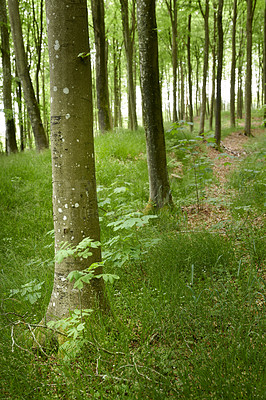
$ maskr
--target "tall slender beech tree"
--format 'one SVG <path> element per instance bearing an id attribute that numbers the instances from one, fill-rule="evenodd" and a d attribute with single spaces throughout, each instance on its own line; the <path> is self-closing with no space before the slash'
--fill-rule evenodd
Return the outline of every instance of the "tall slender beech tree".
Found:
<path id="1" fill-rule="evenodd" d="M 222 22 L 223 10 L 223 0 L 219 0 L 218 5 L 217 19 L 218 39 L 218 59 L 217 74 L 216 97 L 216 109 L 215 116 L 216 114 L 215 129 L 215 134 L 216 146 L 220 149 L 221 135 L 221 106 L 222 102 L 221 83 L 222 79 L 223 57 L 223 26 Z"/>
<path id="2" fill-rule="evenodd" d="M 245 126 L 244 130 L 246 136 L 251 136 L 251 118 L 252 96 L 252 29 L 254 13 L 256 5 L 256 0 L 247 0 L 247 8 L 246 31 L 246 35 L 247 39 L 246 48 L 246 55 L 247 59 L 246 66 L 245 94 Z"/>
<path id="3" fill-rule="evenodd" d="M 59 250 L 61 241 L 77 245 L 85 236 L 98 241 L 100 237 L 99 219 L 97 207 L 93 131 L 92 91 L 89 40 L 88 31 L 87 6 L 86 0 L 46 0 L 46 8 L 50 71 L 52 167 L 53 177 L 53 206 L 55 241 L 55 252 Z M 79 259 L 65 259 L 61 264 L 55 263 L 54 284 L 53 290 L 47 313 L 47 319 L 55 317 L 62 318 L 75 308 L 92 308 L 98 300 L 100 307 L 105 308 L 104 286 L 102 280 L 95 280 L 89 285 L 84 286 L 80 297 L 78 292 L 67 279 L 68 274 L 73 270 L 82 270 L 89 266 L 87 262 L 93 263 L 101 260 L 100 248 L 96 248 L 89 260 Z"/>
<path id="4" fill-rule="evenodd" d="M 14 153 L 18 151 L 16 140 L 16 134 L 15 125 L 12 102 L 12 78 L 11 71 L 10 50 L 9 35 L 7 21 L 7 17 L 6 0 L 0 0 L 0 18 L 1 40 L 2 63 L 3 71 L 3 98 L 5 119 L 6 133 L 6 150 L 7 154 Z"/>
<path id="5" fill-rule="evenodd" d="M 134 82 L 133 67 L 134 38 L 135 34 L 135 0 L 133 0 L 132 5 L 132 19 L 131 30 L 129 24 L 129 11 L 128 0 L 120 0 L 121 8 L 122 22 L 123 28 L 124 44 L 126 56 L 127 68 L 128 96 L 129 122 L 129 128 L 132 130 L 137 130 L 138 126 L 136 110 L 136 94 Z"/>
<path id="6" fill-rule="evenodd" d="M 208 73 L 209 53 L 209 0 L 205 0 L 205 9 L 203 9 L 201 1 L 202 0 L 198 0 L 199 5 L 201 13 L 203 17 L 204 21 L 205 42 L 204 47 L 204 59 L 203 72 L 202 95 L 200 119 L 199 135 L 204 133 L 205 119 L 206 112 L 207 96 L 207 77 Z"/>
<path id="7" fill-rule="evenodd" d="M 192 73 L 191 52 L 191 34 L 192 28 L 191 30 L 192 20 L 192 14 L 190 11 L 188 18 L 188 26 L 187 47 L 187 55 L 188 73 L 189 103 L 189 121 L 191 122 L 190 129 L 192 132 L 193 128 L 193 90 Z M 189 0 L 189 6 L 191 9 L 191 0 Z"/>
<path id="8" fill-rule="evenodd" d="M 230 124 L 232 128 L 234 128 L 236 123 L 235 114 L 235 94 L 236 72 L 236 34 L 237 18 L 237 14 L 238 0 L 234 0 L 233 8 L 232 29 L 232 49 L 231 68 L 230 89 Z"/>
<path id="9" fill-rule="evenodd" d="M 139 42 L 140 68 L 143 118 L 146 135 L 147 158 L 148 166 L 150 193 L 150 202 L 159 208 L 172 202 L 170 187 L 168 178 L 166 158 L 165 142 L 163 125 L 161 93 L 159 81 L 158 50 L 158 44 L 157 29 L 155 7 L 155 0 L 137 0 L 137 14 Z"/>
<path id="10" fill-rule="evenodd" d="M 108 82 L 107 61 L 107 46 L 105 34 L 105 17 L 104 0 L 91 0 L 91 5 L 93 21 L 94 33 L 96 52 L 96 79 L 97 101 L 98 114 L 99 128 L 102 132 L 110 130 L 112 126 L 111 120 L 111 116 L 109 98 Z"/>
<path id="11" fill-rule="evenodd" d="M 263 46 L 263 89 L 264 107 L 264 125 L 266 128 L 266 0 L 265 0 L 264 9 L 264 28 L 263 33 L 264 37 Z"/>
<path id="12" fill-rule="evenodd" d="M 19 79 L 21 80 L 24 97 L 27 106 L 28 114 L 30 119 L 33 132 L 35 140 L 36 148 L 40 151 L 48 147 L 48 142 L 43 126 L 41 119 L 40 112 L 38 104 L 36 100 L 35 94 L 30 76 L 29 71 L 27 64 L 22 32 L 21 22 L 20 17 L 18 0 L 8 0 L 8 5 L 11 28 L 12 34 L 15 53 L 17 70 Z"/>

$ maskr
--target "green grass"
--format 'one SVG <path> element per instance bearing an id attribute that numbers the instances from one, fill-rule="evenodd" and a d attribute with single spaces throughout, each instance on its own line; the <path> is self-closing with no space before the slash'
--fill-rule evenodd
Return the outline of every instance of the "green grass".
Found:
<path id="1" fill-rule="evenodd" d="M 262 223 L 264 193 L 262 187 L 265 161 L 262 142 L 254 142 L 247 159 L 232 176 L 231 184 L 235 189 L 235 196 L 232 200 L 232 216 L 220 233 L 206 230 L 195 232 L 188 230 L 180 205 L 196 202 L 195 165 L 202 163 L 204 169 L 197 171 L 200 194 L 212 178 L 211 167 L 203 149 L 193 142 L 182 142 L 185 133 L 187 140 L 194 140 L 195 136 L 187 132 L 166 135 L 171 171 L 175 172 L 174 157 L 183 169 L 183 178 L 172 184 L 173 197 L 177 206 L 172 210 L 165 210 L 141 229 L 121 229 L 115 232 L 109 224 L 144 208 L 148 199 L 147 166 L 145 155 L 145 136 L 142 129 L 135 133 L 125 130 L 96 137 L 96 164 L 102 238 L 103 244 L 118 234 L 118 239 L 111 249 L 113 254 L 106 265 L 106 272 L 118 274 L 121 278 L 112 285 L 106 285 L 113 315 L 104 318 L 95 313 L 88 321 L 84 339 L 85 343 L 78 355 L 65 359 L 52 354 L 48 357 L 26 345 L 24 332 L 28 323 L 34 323 L 40 319 L 49 300 L 53 278 L 53 236 L 46 233 L 52 230 L 51 179 L 50 151 L 38 155 L 32 152 L 8 157 L 0 157 L 0 315 L 1 328 L 0 345 L 0 399 L 137 399 L 264 399 L 264 372 L 265 365 L 263 349 L 265 326 L 263 318 L 264 292 L 263 269 L 265 265 L 265 230 Z M 33 304 L 18 297 L 9 298 L 10 290 L 34 280 L 43 283 L 40 299 Z M 122 264 L 118 253 L 126 259 Z"/>

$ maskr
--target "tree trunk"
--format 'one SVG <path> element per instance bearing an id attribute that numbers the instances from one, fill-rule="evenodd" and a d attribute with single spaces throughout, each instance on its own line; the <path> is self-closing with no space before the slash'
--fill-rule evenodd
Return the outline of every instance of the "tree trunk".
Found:
<path id="1" fill-rule="evenodd" d="M 76 245 L 86 237 L 98 241 L 100 237 L 99 219 L 97 205 L 93 135 L 92 85 L 91 78 L 90 53 L 88 37 L 88 25 L 86 0 L 63 0 L 59 2 L 51 0 L 46 0 L 46 7 L 50 71 L 51 112 L 51 134 L 53 185 L 53 205 L 55 240 L 55 251 L 59 251 L 60 243 L 65 242 Z M 85 285 L 81 292 L 81 298 L 78 291 L 73 289 L 73 284 L 66 279 L 69 273 L 74 270 L 84 270 L 91 263 L 101 261 L 100 248 L 96 248 L 89 259 L 65 259 L 61 264 L 55 263 L 54 287 L 47 313 L 48 320 L 52 317 L 63 318 L 73 309 L 82 307 L 83 309 L 96 307 L 98 301 L 100 307 L 105 308 L 104 286 L 102 281 L 97 279 L 90 284 Z"/>
<path id="2" fill-rule="evenodd" d="M 210 106 L 209 125 L 210 130 L 213 130 L 213 116 L 215 112 L 215 91 L 216 71 L 216 37 L 217 31 L 216 33 L 217 24 L 217 20 L 216 3 L 214 0 L 213 5 L 214 10 L 213 15 L 213 36 L 212 57 L 212 89 Z"/>
<path id="3" fill-rule="evenodd" d="M 0 16 L 1 38 L 2 65 L 3 69 L 3 98 L 5 119 L 6 131 L 6 150 L 7 154 L 14 153 L 18 151 L 16 140 L 16 135 L 15 126 L 12 103 L 12 88 L 11 84 L 12 80 L 11 71 L 10 52 L 9 35 L 7 21 L 7 17 L 6 0 L 0 0 Z"/>
<path id="4" fill-rule="evenodd" d="M 221 136 L 221 107 L 222 103 L 221 90 L 222 70 L 223 64 L 223 29 L 222 22 L 223 4 L 223 0 L 219 0 L 217 17 L 218 39 L 218 56 L 217 77 L 217 81 L 216 110 L 215 135 L 216 145 L 218 149 L 220 148 Z"/>
<path id="5" fill-rule="evenodd" d="M 111 117 L 109 101 L 108 81 L 107 60 L 105 30 L 104 7 L 104 0 L 91 0 L 91 7 L 92 11 L 94 32 L 96 52 L 96 78 L 97 100 L 98 114 L 99 128 L 102 132 L 111 130 L 112 125 L 111 122 Z"/>
<path id="6" fill-rule="evenodd" d="M 137 0 L 139 45 L 142 100 L 143 118 L 146 135 L 147 157 L 149 177 L 150 193 L 150 201 L 159 208 L 172 202 L 167 170 L 165 143 L 163 126 L 161 94 L 159 82 L 158 51 L 158 45 L 157 30 L 155 10 L 155 0 Z"/>
<path id="7" fill-rule="evenodd" d="M 236 124 L 235 117 L 235 91 L 236 69 L 236 34 L 237 14 L 237 10 L 238 0 L 234 0 L 233 13 L 233 18 L 232 23 L 233 21 L 232 30 L 232 51 L 231 68 L 231 72 L 230 93 L 230 122 L 231 128 L 234 128 Z"/>
<path id="8" fill-rule="evenodd" d="M 264 106 L 264 125 L 266 129 L 266 0 L 265 0 L 264 9 L 264 32 L 263 51 L 263 88 Z"/>
<path id="9" fill-rule="evenodd" d="M 202 95 L 201 111 L 200 118 L 200 124 L 199 133 L 201 136 L 204 132 L 205 119 L 206 111 L 207 87 L 208 66 L 209 58 L 209 0 L 206 0 L 205 11 L 204 13 L 203 11 L 200 0 L 198 0 L 203 18 L 204 18 L 205 43 L 204 48 L 204 59 L 203 74 Z"/>
<path id="10" fill-rule="evenodd" d="M 21 82 L 17 76 L 16 85 L 16 98 L 18 110 L 18 119 L 20 135 L 20 151 L 24 151 L 24 150 L 26 146 L 24 134 L 23 116 L 22 103 L 22 93 Z"/>
<path id="11" fill-rule="evenodd" d="M 187 52 L 188 72 L 188 77 L 189 97 L 189 122 L 191 123 L 190 128 L 191 131 L 193 131 L 193 101 L 192 92 L 193 88 L 192 75 L 191 53 L 191 28 L 192 14 L 190 13 L 188 17 L 188 29 L 187 48 Z M 190 8 L 191 6 L 191 0 L 189 2 Z"/>
<path id="12" fill-rule="evenodd" d="M 27 105 L 27 108 L 31 123 L 35 140 L 36 147 L 38 151 L 48 148 L 48 143 L 42 123 L 40 115 L 40 111 L 36 100 L 35 95 L 26 61 L 25 51 L 23 41 L 21 22 L 20 20 L 18 0 L 8 0 L 8 4 L 11 28 L 14 46 L 18 75 L 21 81 L 23 90 L 24 98 Z"/>
<path id="13" fill-rule="evenodd" d="M 247 41 L 246 48 L 246 55 L 247 59 L 246 68 L 245 94 L 245 126 L 244 131 L 246 136 L 251 136 L 251 118 L 252 96 L 252 25 L 255 7 L 256 5 L 256 0 L 247 0 L 247 9 L 246 32 Z"/>
<path id="14" fill-rule="evenodd" d="M 135 19 L 135 0 L 132 5 L 133 9 L 132 15 L 133 17 L 131 33 L 129 27 L 128 3 L 128 0 L 120 0 L 123 29 L 124 44 L 126 56 L 127 68 L 128 97 L 129 121 L 129 129 L 133 130 L 137 130 L 138 126 L 136 110 L 136 98 L 134 81 L 133 66 L 133 59 L 134 41 Z"/>

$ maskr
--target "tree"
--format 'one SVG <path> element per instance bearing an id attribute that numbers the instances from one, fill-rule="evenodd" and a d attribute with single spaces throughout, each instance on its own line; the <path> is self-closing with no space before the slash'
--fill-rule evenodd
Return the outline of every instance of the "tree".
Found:
<path id="1" fill-rule="evenodd" d="M 193 129 L 193 98 L 192 94 L 193 90 L 192 79 L 192 72 L 191 53 L 191 30 L 192 14 L 193 13 L 189 12 L 188 19 L 188 26 L 187 45 L 187 56 L 188 72 L 188 76 L 189 96 L 189 119 L 191 123 L 190 128 L 192 132 Z M 189 5 L 191 8 L 191 0 L 189 0 Z"/>
<path id="2" fill-rule="evenodd" d="M 204 21 L 205 42 L 204 47 L 204 60 L 203 73 L 202 96 L 201 109 L 199 134 L 203 134 L 204 132 L 205 118 L 206 113 L 207 93 L 207 77 L 208 73 L 209 51 L 209 0 L 206 0 L 205 5 L 205 12 L 203 9 L 201 2 L 201 0 L 198 0 L 199 5 L 201 13 L 203 17 Z"/>
<path id="3" fill-rule="evenodd" d="M 210 108 L 209 123 L 209 127 L 211 131 L 213 128 L 213 118 L 215 106 L 215 88 L 216 68 L 216 49 L 217 45 L 216 40 L 217 32 L 217 5 L 215 0 L 213 0 L 213 34 L 212 55 L 212 86 L 211 101 Z"/>
<path id="4" fill-rule="evenodd" d="M 244 131 L 246 136 L 251 136 L 251 117 L 252 95 L 252 28 L 254 13 L 256 5 L 256 0 L 247 0 L 247 9 L 246 32 L 247 39 L 246 50 L 246 55 L 247 59 L 246 68 L 245 94 L 245 127 Z"/>
<path id="5" fill-rule="evenodd" d="M 173 115 L 173 122 L 176 122 L 178 120 L 177 111 L 177 0 L 165 0 L 170 18 L 171 24 L 171 49 L 172 59 L 173 81 Z"/>
<path id="6" fill-rule="evenodd" d="M 216 146 L 220 149 L 221 133 L 221 102 L 222 104 L 221 89 L 222 72 L 223 62 L 223 28 L 222 24 L 223 6 L 223 0 L 219 0 L 218 7 L 217 19 L 218 37 L 218 55 L 217 78 L 216 92 L 217 90 L 216 98 L 216 113 L 215 134 Z"/>
<path id="7" fill-rule="evenodd" d="M 265 0 L 264 9 L 264 27 L 263 32 L 264 36 L 263 47 L 263 89 L 264 107 L 264 125 L 266 128 L 266 0 Z"/>
<path id="8" fill-rule="evenodd" d="M 23 92 L 34 135 L 35 139 L 36 148 L 40 151 L 48 147 L 48 142 L 43 126 L 41 119 L 40 112 L 36 99 L 32 83 L 27 65 L 23 40 L 21 23 L 20 19 L 19 10 L 18 0 L 8 0 L 8 5 L 10 20 L 12 34 L 15 53 L 17 70 L 19 78 L 22 84 Z"/>
<path id="9" fill-rule="evenodd" d="M 146 135 L 147 158 L 148 166 L 150 193 L 150 200 L 156 207 L 160 208 L 172 202 L 170 187 L 168 178 L 166 158 L 165 143 L 163 126 L 161 94 L 159 82 L 158 51 L 158 45 L 157 30 L 155 8 L 155 0 L 137 0 L 137 14 L 139 42 L 140 70 L 142 101 L 143 119 Z"/>
<path id="10" fill-rule="evenodd" d="M 107 56 L 106 47 L 107 47 L 105 35 L 104 0 L 91 0 L 91 5 L 93 20 L 94 33 L 96 52 L 96 80 L 97 100 L 98 114 L 99 128 L 102 132 L 110 130 L 112 125 L 111 122 L 111 117 L 109 101 L 108 81 L 107 62 Z"/>
<path id="11" fill-rule="evenodd" d="M 237 16 L 237 12 L 238 0 L 234 0 L 233 8 L 232 31 L 232 51 L 231 68 L 231 72 L 230 93 L 230 124 L 232 128 L 234 128 L 236 123 L 235 118 L 235 93 L 236 71 L 236 32 Z"/>
<path id="12" fill-rule="evenodd" d="M 7 23 L 7 19 L 6 0 L 0 0 L 0 16 L 1 38 L 2 65 L 3 67 L 3 98 L 5 119 L 6 131 L 6 151 L 8 154 L 12 153 L 16 153 L 18 150 L 16 140 L 16 134 L 14 117 L 13 113 L 12 98 L 12 80 L 11 71 L 10 52 L 9 35 Z"/>
<path id="13" fill-rule="evenodd" d="M 123 29 L 124 43 L 127 65 L 127 71 L 128 93 L 128 97 L 129 119 L 129 128 L 132 130 L 137 130 L 138 126 L 136 110 L 136 98 L 134 81 L 133 70 L 133 53 L 134 47 L 135 25 L 135 0 L 133 0 L 132 5 L 132 21 L 131 30 L 129 27 L 129 13 L 128 0 L 120 0 Z"/>
<path id="14" fill-rule="evenodd" d="M 59 249 L 61 242 L 67 242 L 75 246 L 87 236 L 98 242 L 100 236 L 99 220 L 97 205 L 93 135 L 92 85 L 91 78 L 90 53 L 88 35 L 88 25 L 86 0 L 63 0 L 59 2 L 51 0 L 46 0 L 46 10 L 48 29 L 48 39 L 50 70 L 51 111 L 51 138 L 53 182 L 53 206 L 56 254 Z M 72 270 L 82 270 L 88 267 L 88 260 L 78 258 L 70 261 L 67 257 L 61 264 L 55 263 L 54 286 L 47 314 L 48 320 L 53 316 L 61 318 L 66 316 L 70 309 L 80 308 L 80 304 L 85 308 L 92 308 L 98 301 L 101 308 L 105 308 L 104 286 L 102 280 L 95 279 L 82 290 L 81 297 L 66 278 Z M 90 258 L 91 263 L 101 261 L 101 252 L 99 248 L 93 250 L 93 254 Z M 99 267 L 96 273 L 101 272 Z"/>

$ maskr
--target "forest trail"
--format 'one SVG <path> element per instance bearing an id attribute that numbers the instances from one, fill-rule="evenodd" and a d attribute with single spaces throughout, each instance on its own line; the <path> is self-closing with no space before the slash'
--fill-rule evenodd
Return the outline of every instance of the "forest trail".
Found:
<path id="1" fill-rule="evenodd" d="M 228 179 L 233 170 L 236 169 L 240 161 L 248 155 L 248 150 L 246 150 L 244 146 L 250 139 L 240 131 L 234 131 L 221 142 L 222 152 L 218 152 L 214 147 L 207 147 L 207 156 L 211 161 L 215 182 L 205 188 L 205 198 L 200 203 L 200 208 L 196 204 L 182 208 L 187 214 L 188 230 L 199 229 L 210 229 L 214 231 L 218 230 L 221 231 L 226 222 L 230 223 L 231 218 L 230 211 L 230 204 L 234 190 L 228 186 Z M 253 129 L 253 135 L 256 136 L 261 134 L 261 130 Z"/>

